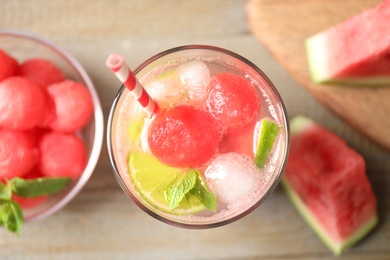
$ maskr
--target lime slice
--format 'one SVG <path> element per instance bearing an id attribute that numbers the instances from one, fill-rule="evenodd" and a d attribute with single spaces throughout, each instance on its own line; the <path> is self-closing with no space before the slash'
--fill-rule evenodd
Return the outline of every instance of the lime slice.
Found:
<path id="1" fill-rule="evenodd" d="M 165 71 L 162 73 L 158 75 L 157 75 L 155 79 L 158 80 L 166 79 L 177 75 L 174 74 L 176 74 L 176 70 L 175 69 L 171 69 L 166 71 Z"/>
<path id="2" fill-rule="evenodd" d="M 153 155 L 137 151 L 139 152 L 130 153 L 128 161 L 128 165 L 130 174 L 130 178 L 133 183 L 135 188 L 146 202 L 157 209 L 166 212 L 177 215 L 183 215 L 194 214 L 206 209 L 202 202 L 201 198 L 191 192 L 186 194 L 177 207 L 170 211 L 170 205 L 167 199 L 167 192 L 171 186 L 171 183 L 181 175 L 187 172 L 183 169 L 175 168 L 164 165 L 155 157 Z"/>
<path id="3" fill-rule="evenodd" d="M 128 130 L 128 132 L 130 139 L 133 143 L 138 140 L 141 134 L 144 122 L 143 118 L 139 117 L 140 118 L 136 118 L 130 122 Z"/>
<path id="4" fill-rule="evenodd" d="M 259 142 L 256 153 L 255 160 L 256 166 L 262 169 L 265 165 L 279 131 L 279 125 L 265 118 L 262 122 L 261 126 L 261 130 L 259 138 Z"/>

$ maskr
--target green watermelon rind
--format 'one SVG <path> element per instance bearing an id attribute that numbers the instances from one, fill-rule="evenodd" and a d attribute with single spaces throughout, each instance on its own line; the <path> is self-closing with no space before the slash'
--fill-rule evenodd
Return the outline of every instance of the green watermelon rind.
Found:
<path id="1" fill-rule="evenodd" d="M 291 119 L 290 122 L 290 135 L 293 136 L 298 133 L 302 133 L 304 131 L 315 125 L 313 121 L 302 115 L 298 115 Z"/>
<path id="2" fill-rule="evenodd" d="M 319 237 L 328 248 L 337 256 L 341 255 L 345 250 L 351 247 L 366 236 L 378 223 L 378 218 L 376 213 L 363 225 L 353 234 L 345 239 L 339 243 L 333 241 L 326 231 L 311 212 L 308 207 L 306 207 L 304 203 L 293 189 L 286 178 L 287 177 L 282 176 L 281 183 L 287 195 L 294 205 L 298 212 L 306 222 Z"/>
<path id="3" fill-rule="evenodd" d="M 302 217 L 320 238 L 332 251 L 336 255 L 340 255 L 341 253 L 355 244 L 369 233 L 377 224 L 378 220 L 376 211 L 370 220 L 352 235 L 344 240 L 341 244 L 334 243 L 327 233 L 322 227 L 321 225 L 299 197 L 288 182 L 285 176 L 282 176 L 281 183 L 287 195 L 290 199 L 299 213 Z M 316 127 L 316 123 L 312 120 L 302 115 L 297 115 L 290 120 L 290 132 L 292 139 L 294 135 L 301 133 L 308 130 L 312 127 Z"/>
<path id="4" fill-rule="evenodd" d="M 310 73 L 313 81 L 317 83 L 325 83 L 329 78 L 329 74 L 326 68 L 327 61 L 326 60 L 327 57 L 324 50 L 324 45 L 323 40 L 321 34 L 318 34 L 308 38 L 305 42 L 309 68 Z"/>
<path id="5" fill-rule="evenodd" d="M 310 74 L 313 82 L 320 84 L 337 84 L 359 86 L 373 86 L 390 85 L 390 76 L 357 77 L 353 78 L 341 78 L 333 77 L 328 70 L 327 67 L 329 63 L 327 53 L 326 41 L 326 37 L 327 31 L 314 35 L 306 39 L 305 44 L 308 63 Z"/>

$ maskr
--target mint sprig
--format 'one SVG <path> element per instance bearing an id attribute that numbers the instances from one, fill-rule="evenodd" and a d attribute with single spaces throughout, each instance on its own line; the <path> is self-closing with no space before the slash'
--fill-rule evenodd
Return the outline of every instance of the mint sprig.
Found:
<path id="1" fill-rule="evenodd" d="M 179 176 L 171 183 L 166 191 L 166 197 L 169 203 L 170 210 L 172 210 L 179 206 L 180 202 L 186 197 L 194 196 L 207 208 L 215 212 L 216 210 L 216 198 L 214 194 L 208 189 L 199 171 L 193 169 L 189 169 L 186 173 Z"/>
<path id="2" fill-rule="evenodd" d="M 216 202 L 216 198 L 214 194 L 208 189 L 201 175 L 198 172 L 197 176 L 197 180 L 195 186 L 190 192 L 199 198 L 204 206 L 214 212 L 216 212 L 217 203 Z"/>
<path id="3" fill-rule="evenodd" d="M 12 200 L 7 200 L 9 201 L 4 201 L 2 207 L 0 211 L 0 224 L 5 226 L 8 230 L 16 234 L 17 235 L 19 235 L 20 230 L 23 225 L 24 221 L 23 213 L 21 207 L 17 202 Z"/>
<path id="4" fill-rule="evenodd" d="M 54 178 L 49 178 L 39 178 L 27 180 L 20 178 L 14 178 L 10 180 L 10 185 L 13 193 L 21 197 L 35 197 L 49 195 L 60 191 L 67 187 L 71 181 L 71 178 L 62 177 Z"/>
<path id="5" fill-rule="evenodd" d="M 25 198 L 31 198 L 49 195 L 59 192 L 68 186 L 71 182 L 71 178 L 65 177 L 59 177 L 53 178 L 49 177 L 45 177 L 27 180 L 18 177 L 7 180 L 6 184 L 0 182 L 0 226 L 4 226 L 8 230 L 18 235 L 19 234 L 24 222 L 24 217 L 22 209 L 18 202 L 14 201 L 12 198 L 12 194 Z"/>
<path id="6" fill-rule="evenodd" d="M 185 174 L 180 175 L 171 183 L 166 192 L 167 199 L 169 203 L 170 210 L 172 210 L 177 207 L 182 200 L 185 196 L 195 185 L 197 176 L 195 170 L 190 170 Z"/>
<path id="7" fill-rule="evenodd" d="M 8 185 L 6 185 L 0 182 L 0 201 L 3 200 L 7 200 L 11 199 L 12 195 L 12 191 L 10 186 Z"/>

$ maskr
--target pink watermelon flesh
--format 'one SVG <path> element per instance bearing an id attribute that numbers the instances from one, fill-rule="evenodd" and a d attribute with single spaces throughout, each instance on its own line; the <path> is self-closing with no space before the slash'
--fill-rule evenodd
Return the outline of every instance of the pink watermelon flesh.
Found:
<path id="1" fill-rule="evenodd" d="M 47 87 L 48 93 L 52 101 L 51 105 L 54 106 L 55 115 L 50 115 L 46 114 L 46 124 L 47 123 L 51 129 L 58 131 L 71 133 L 79 130 L 86 126 L 93 114 L 94 107 L 93 106 L 92 98 L 88 90 L 82 83 L 69 80 L 65 80 L 58 83 L 52 84 Z M 47 119 L 48 116 L 50 116 L 51 121 Z"/>
<path id="2" fill-rule="evenodd" d="M 19 69 L 19 65 L 16 59 L 0 48 L 0 81 L 1 81 L 6 78 L 17 75 Z"/>
<path id="3" fill-rule="evenodd" d="M 230 128 L 238 128 L 243 127 L 254 120 L 260 113 L 260 103 L 257 91 L 250 83 L 247 79 L 238 75 L 229 73 L 221 73 L 214 76 L 211 80 L 209 87 L 210 90 L 207 101 L 207 107 L 209 111 L 217 121 L 222 129 L 226 130 Z"/>
<path id="4" fill-rule="evenodd" d="M 42 174 L 48 177 L 69 177 L 75 179 L 81 176 L 87 164 L 87 152 L 82 140 L 75 135 L 71 134 L 56 132 L 45 132 L 41 137 L 38 146 L 39 146 L 40 158 L 38 164 L 39 169 Z"/>
<path id="5" fill-rule="evenodd" d="M 46 93 L 38 85 L 31 81 L 22 77 L 14 76 L 15 77 L 10 77 L 0 82 L 0 127 L 15 130 L 28 130 L 33 128 L 39 124 L 43 120 L 46 107 Z"/>
<path id="6" fill-rule="evenodd" d="M 176 167 L 195 167 L 200 166 L 206 163 L 217 153 L 220 136 L 216 123 L 213 117 L 205 111 L 189 106 L 180 105 L 156 115 L 150 127 L 148 138 L 148 143 L 152 154 L 158 158 L 162 162 L 168 165 Z"/>
<path id="7" fill-rule="evenodd" d="M 377 221 L 377 202 L 365 171 L 365 162 L 362 156 L 348 146 L 342 139 L 325 128 L 307 118 L 301 116 L 294 118 L 291 122 L 291 140 L 289 157 L 283 179 L 283 183 L 290 189 L 289 194 L 295 196 L 301 204 L 301 213 L 307 212 L 311 221 L 304 217 L 310 224 L 315 224 L 313 228 L 333 251 L 338 255 L 345 249 L 355 243 L 373 228 Z"/>
<path id="8" fill-rule="evenodd" d="M 385 0 L 373 8 L 356 15 L 345 21 L 336 25 L 309 38 L 306 43 L 309 65 L 313 80 L 320 83 L 333 82 L 373 85 L 390 84 L 390 37 L 390 27 L 388 26 L 390 19 L 390 0 Z"/>
<path id="9" fill-rule="evenodd" d="M 25 61 L 21 64 L 20 69 L 20 75 L 28 79 L 45 88 L 50 85 L 65 80 L 65 76 L 63 72 L 52 62 L 48 60 L 41 58 L 33 58 Z"/>
<path id="10" fill-rule="evenodd" d="M 234 152 L 245 155 L 251 158 L 254 158 L 253 139 L 254 130 L 257 122 L 258 121 L 254 120 L 252 122 L 242 127 L 228 129 L 222 138 L 219 144 L 219 153 L 225 153 Z"/>
<path id="11" fill-rule="evenodd" d="M 36 142 L 33 133 L 29 131 L 11 131 L 3 129 L 0 129 L 0 181 L 10 179 L 14 177 L 22 177 L 28 173 L 36 164 L 39 158 L 39 152 L 36 146 Z"/>

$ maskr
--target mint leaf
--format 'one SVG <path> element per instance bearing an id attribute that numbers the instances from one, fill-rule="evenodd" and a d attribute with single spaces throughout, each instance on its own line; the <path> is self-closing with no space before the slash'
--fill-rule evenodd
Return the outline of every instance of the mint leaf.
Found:
<path id="1" fill-rule="evenodd" d="M 12 193 L 11 189 L 9 185 L 6 185 L 0 182 L 0 200 L 10 200 L 12 197 Z"/>
<path id="2" fill-rule="evenodd" d="M 0 182 L 0 226 L 3 226 L 10 231 L 18 235 L 24 223 L 24 218 L 22 209 L 18 203 L 12 199 L 12 193 L 13 193 L 21 197 L 35 197 L 52 194 L 60 191 L 68 186 L 71 182 L 71 178 L 60 177 L 58 178 L 40 178 L 28 180 L 25 180 L 21 178 L 15 178 L 8 180 L 6 185 Z"/>
<path id="3" fill-rule="evenodd" d="M 216 212 L 217 203 L 216 202 L 216 198 L 214 194 L 208 189 L 200 173 L 198 171 L 197 173 L 197 178 L 195 186 L 190 192 L 193 195 L 199 198 L 199 199 L 205 207 L 213 211 L 214 212 Z"/>
<path id="4" fill-rule="evenodd" d="M 60 191 L 67 187 L 71 183 L 71 178 L 63 177 L 51 178 L 47 178 L 44 177 L 40 178 L 28 180 L 25 180 L 21 178 L 13 178 L 10 182 L 12 190 L 15 194 L 21 197 L 36 197 L 40 196 L 49 195 Z"/>
<path id="5" fill-rule="evenodd" d="M 190 169 L 184 174 L 179 175 L 178 177 L 174 179 L 172 183 L 169 186 L 166 192 L 166 197 L 168 201 L 170 209 L 171 210 L 175 209 L 179 204 L 188 192 L 195 186 L 197 177 L 197 172 L 194 170 Z"/>
<path id="6" fill-rule="evenodd" d="M 13 201 L 7 201 L 1 209 L 0 212 L 0 223 L 5 226 L 8 230 L 18 235 L 20 230 L 23 225 L 24 218 L 23 215 L 22 210 L 20 206 L 17 202 Z"/>

